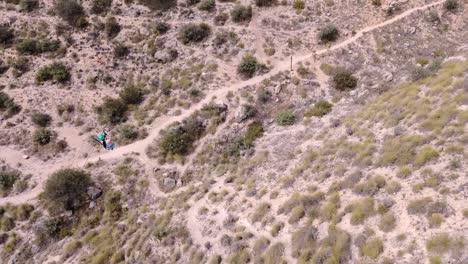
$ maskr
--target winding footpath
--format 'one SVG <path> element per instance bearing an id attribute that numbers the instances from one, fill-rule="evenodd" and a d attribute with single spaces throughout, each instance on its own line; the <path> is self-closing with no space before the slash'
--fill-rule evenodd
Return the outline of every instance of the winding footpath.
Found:
<path id="1" fill-rule="evenodd" d="M 63 162 L 52 164 L 48 164 L 33 158 L 26 160 L 21 159 L 23 153 L 4 147 L 0 147 L 0 159 L 7 160 L 21 160 L 23 165 L 21 169 L 24 174 L 32 174 L 37 177 L 33 179 L 38 183 L 34 188 L 26 192 L 4 198 L 0 198 L 0 205 L 8 203 L 15 204 L 19 204 L 32 201 L 40 194 L 47 176 L 59 169 L 67 167 L 83 167 L 86 163 L 95 162 L 101 160 L 109 160 L 121 157 L 127 154 L 138 153 L 142 164 L 152 163 L 145 153 L 146 148 L 157 138 L 161 130 L 173 123 L 182 121 L 211 101 L 215 98 L 219 99 L 224 98 L 229 92 L 233 92 L 247 86 L 255 85 L 283 71 L 289 71 L 291 60 L 289 56 L 287 59 L 276 62 L 272 69 L 268 73 L 243 81 L 239 82 L 228 87 L 216 90 L 210 93 L 202 100 L 177 116 L 166 116 L 158 118 L 153 124 L 149 134 L 145 139 L 118 148 L 113 151 L 90 157 L 79 160 L 67 160 Z M 297 64 L 304 61 L 314 59 L 316 55 L 324 54 L 344 47 L 355 42 L 367 33 L 391 24 L 405 18 L 418 11 L 422 11 L 441 4 L 446 0 L 442 0 L 422 6 L 410 9 L 390 19 L 378 24 L 363 28 L 351 37 L 330 47 L 319 50 L 315 52 L 295 57 L 293 55 L 293 63 Z"/>

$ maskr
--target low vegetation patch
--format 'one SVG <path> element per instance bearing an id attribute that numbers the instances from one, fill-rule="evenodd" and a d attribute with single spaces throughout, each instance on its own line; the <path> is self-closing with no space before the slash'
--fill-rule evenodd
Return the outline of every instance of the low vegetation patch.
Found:
<path id="1" fill-rule="evenodd" d="M 21 111 L 21 106 L 15 103 L 14 101 L 9 95 L 2 91 L 0 91 L 0 112 L 3 116 L 5 118 L 9 118 L 17 114 Z"/>
<path id="2" fill-rule="evenodd" d="M 304 114 L 305 117 L 310 117 L 314 116 L 316 117 L 320 117 L 324 116 L 332 111 L 332 104 L 327 101 L 323 100 L 322 100 L 318 102 L 313 106 L 313 107 L 307 110 Z"/>
<path id="3" fill-rule="evenodd" d="M 180 28 L 178 37 L 180 41 L 184 44 L 195 43 L 201 42 L 208 38 L 211 33 L 211 29 L 209 25 L 205 23 L 195 24 L 191 23 L 185 25 Z"/>
<path id="4" fill-rule="evenodd" d="M 342 70 L 335 74 L 333 78 L 334 87 L 338 90 L 341 91 L 345 91 L 354 89 L 357 85 L 357 80 L 350 72 L 343 70 Z"/>
<path id="5" fill-rule="evenodd" d="M 40 83 L 46 82 L 47 81 L 52 80 L 59 83 L 63 83 L 67 82 L 70 78 L 71 76 L 67 68 L 63 63 L 56 62 L 49 65 L 41 67 L 36 75 L 36 80 Z"/>
<path id="6" fill-rule="evenodd" d="M 319 38 L 321 41 L 328 42 L 334 41 L 338 38 L 339 34 L 339 32 L 335 25 L 331 24 L 328 24 L 320 30 L 319 34 Z"/>

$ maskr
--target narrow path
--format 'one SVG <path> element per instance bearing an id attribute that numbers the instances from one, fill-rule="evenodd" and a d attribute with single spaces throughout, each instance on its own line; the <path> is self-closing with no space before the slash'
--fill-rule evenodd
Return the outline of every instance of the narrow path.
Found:
<path id="1" fill-rule="evenodd" d="M 18 204 L 33 200 L 42 190 L 46 177 L 53 172 L 61 168 L 70 167 L 83 167 L 86 163 L 93 162 L 100 160 L 108 160 L 120 157 L 130 153 L 139 153 L 141 161 L 145 163 L 150 161 L 145 152 L 146 147 L 150 145 L 158 136 L 161 130 L 173 123 L 182 121 L 211 101 L 215 98 L 224 98 L 229 92 L 233 92 L 246 86 L 254 85 L 260 83 L 265 79 L 269 78 L 283 71 L 288 71 L 290 67 L 290 59 L 289 57 L 284 60 L 275 62 L 272 69 L 266 74 L 236 83 L 231 86 L 216 90 L 209 94 L 202 100 L 177 116 L 165 116 L 157 119 L 152 128 L 148 136 L 144 139 L 128 145 L 118 148 L 114 151 L 79 160 L 70 160 L 57 164 L 34 163 L 29 160 L 23 160 L 24 168 L 28 170 L 23 173 L 28 173 L 41 174 L 35 179 L 37 184 L 31 191 L 0 199 L 0 205 L 7 203 Z M 366 33 L 391 24 L 408 16 L 418 11 L 427 10 L 446 1 L 442 0 L 419 7 L 412 8 L 390 19 L 378 24 L 364 28 L 357 32 L 354 36 L 328 48 L 321 49 L 315 52 L 293 57 L 293 63 L 296 64 L 310 59 L 314 59 L 314 55 L 319 55 L 342 48 L 356 41 Z M 0 150 L 0 157 L 8 162 L 11 153 L 19 154 L 15 151 L 8 148 L 2 147 Z"/>

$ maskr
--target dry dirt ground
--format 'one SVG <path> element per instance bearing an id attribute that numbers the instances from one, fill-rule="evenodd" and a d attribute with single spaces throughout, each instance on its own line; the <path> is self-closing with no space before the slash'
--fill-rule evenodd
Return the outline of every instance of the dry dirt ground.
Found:
<path id="1" fill-rule="evenodd" d="M 0 76 L 4 91 L 22 107 L 21 113 L 2 121 L 0 156 L 6 167 L 20 171 L 27 187 L 10 189 L 0 201 L 6 212 L 2 214 L 2 259 L 12 263 L 366 263 L 468 263 L 465 243 L 468 232 L 466 133 L 468 94 L 468 17 L 463 1 L 455 13 L 444 10 L 445 1 L 431 2 L 416 1 L 384 3 L 379 7 L 367 2 L 305 2 L 307 8 L 297 13 L 290 5 L 255 9 L 250 23 L 241 25 L 229 21 L 215 30 L 236 32 L 239 39 L 236 45 L 221 48 L 212 43 L 212 37 L 200 44 L 183 45 L 177 41 L 177 29 L 188 21 L 211 21 L 213 15 L 194 8 L 169 11 L 161 16 L 172 27 L 163 37 L 151 33 L 154 14 L 142 6 L 113 2 L 111 12 L 123 28 L 113 41 L 92 34 L 98 29 L 70 33 L 74 39 L 61 59 L 71 70 L 72 79 L 64 84 L 37 84 L 34 80 L 38 67 L 56 60 L 46 55 L 28 57 L 30 70 L 18 77 L 9 71 Z M 89 139 L 101 126 L 94 109 L 106 95 L 114 97 L 128 83 L 145 85 L 145 100 L 138 106 L 131 106 L 128 122 L 142 134 L 132 142 L 123 142 L 113 151 L 103 151 Z M 46 212 L 47 200 L 38 199 L 50 174 L 60 169 L 71 167 L 90 172 L 96 185 L 104 190 L 104 198 L 95 201 L 97 207 L 69 212 Z M 172 123 L 193 119 L 206 105 L 227 105 L 225 121 L 199 138 L 188 155 L 168 159 L 155 150 Z M 61 19 L 47 14 L 53 3 L 42 2 L 39 10 L 30 13 L 18 12 L 13 4 L 3 3 L 1 20 L 25 36 L 55 35 Z M 49 113 L 53 121 L 50 127 L 56 134 L 53 144 L 64 138 L 68 146 L 60 152 L 50 146 L 35 147 L 31 139 L 35 129 L 29 118 L 32 111 Z M 243 54 L 252 54 L 269 69 L 247 80 L 235 72 Z M 342 67 L 358 78 L 358 86 L 352 91 L 340 92 L 333 88 L 333 77 Z M 174 46 L 180 55 L 172 62 L 158 63 L 150 51 L 150 39 L 163 43 L 161 51 Z M 249 148 L 238 150 L 235 143 L 255 121 L 262 123 L 262 134 Z M 341 31 L 337 41 L 325 44 L 317 41 L 317 32 L 326 23 L 333 23 Z M 306 112 L 320 100 L 330 101 L 334 108 L 323 117 L 310 117 Z M 112 49 L 116 41 L 130 44 L 130 54 L 123 61 L 113 58 Z M 50 219 L 62 219 L 60 236 L 41 233 Z M 15 217 L 26 202 L 35 206 L 33 217 Z M 238 119 L 245 105 L 252 105 L 257 113 L 247 121 Z M 294 124 L 280 125 L 278 114 L 288 110 L 294 117 Z M 74 104 L 76 109 L 64 118 L 54 110 L 64 104 Z M 6 48 L 2 51 L 2 62 L 19 56 L 14 48 Z M 171 95 L 161 95 L 161 85 L 167 78 L 172 81 Z M 216 13 L 229 12 L 234 3 L 217 2 Z M 200 90 L 201 96 L 193 99 L 185 95 L 191 89 Z M 271 97 L 267 103 L 260 103 L 258 97 L 263 90 Z M 391 16 L 384 12 L 390 5 L 399 6 Z M 112 127 L 112 134 L 119 138 L 119 126 Z M 104 18 L 94 15 L 88 19 L 96 23 Z M 104 83 L 104 75 L 110 75 L 111 83 Z M 434 12 L 440 16 L 438 21 L 430 19 Z M 97 82 L 88 81 L 98 75 Z"/>

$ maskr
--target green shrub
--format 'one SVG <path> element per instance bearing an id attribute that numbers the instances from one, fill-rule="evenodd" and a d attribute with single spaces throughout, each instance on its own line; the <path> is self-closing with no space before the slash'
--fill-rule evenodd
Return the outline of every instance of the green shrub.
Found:
<path id="1" fill-rule="evenodd" d="M 269 203 L 263 202 L 265 203 L 262 203 L 257 207 L 252 215 L 251 219 L 253 223 L 258 222 L 260 222 L 270 210 L 271 206 Z"/>
<path id="2" fill-rule="evenodd" d="M 257 121 L 256 121 L 250 124 L 249 125 L 246 132 L 244 136 L 244 145 L 248 147 L 251 147 L 256 139 L 262 137 L 264 132 L 263 127 L 261 123 Z"/>
<path id="3" fill-rule="evenodd" d="M 288 223 L 291 224 L 297 223 L 297 222 L 305 216 L 305 210 L 303 206 L 301 205 L 300 205 L 296 207 L 291 211 L 291 214 L 288 220 Z"/>
<path id="4" fill-rule="evenodd" d="M 113 125 L 119 124 L 124 122 L 128 119 L 126 114 L 128 108 L 126 103 L 121 99 L 117 99 L 106 97 L 102 105 L 97 108 L 97 111 L 100 116 L 101 122 Z"/>
<path id="5" fill-rule="evenodd" d="M 423 197 L 425 198 L 417 199 L 410 201 L 407 207 L 407 210 L 408 214 L 424 214 L 428 211 L 429 205 L 434 201 L 429 197 Z"/>
<path id="6" fill-rule="evenodd" d="M 458 9 L 459 5 L 458 0 L 448 0 L 444 2 L 444 7 L 447 11 L 454 12 Z"/>
<path id="7" fill-rule="evenodd" d="M 137 129 L 133 126 L 129 125 L 124 124 L 126 125 L 122 125 L 118 130 L 119 134 L 119 137 L 123 139 L 125 143 L 126 142 L 131 142 L 137 139 L 139 134 Z"/>
<path id="8" fill-rule="evenodd" d="M 333 78 L 334 87 L 338 90 L 340 91 L 344 91 L 354 89 L 357 85 L 357 80 L 352 74 L 347 71 L 342 70 L 344 71 L 339 71 Z"/>
<path id="9" fill-rule="evenodd" d="M 20 0 L 20 3 L 19 3 L 21 10 L 23 10 L 27 12 L 31 12 L 38 8 L 39 6 L 39 1 L 37 0 Z"/>
<path id="10" fill-rule="evenodd" d="M 125 104 L 133 104 L 135 105 L 139 104 L 143 101 L 144 97 L 144 91 L 138 85 L 132 84 L 128 84 L 120 91 L 119 95 L 122 100 Z"/>
<path id="11" fill-rule="evenodd" d="M 73 169 L 61 169 L 50 175 L 46 181 L 44 191 L 42 195 L 46 201 L 47 201 L 53 206 L 61 207 L 67 210 L 71 210 L 79 208 L 87 199 L 87 189 L 91 184 L 91 179 L 89 174 L 81 170 Z"/>
<path id="12" fill-rule="evenodd" d="M 372 259 L 377 259 L 377 258 L 383 251 L 383 243 L 379 238 L 375 237 L 374 238 L 370 238 L 360 247 L 360 251 L 361 255 L 369 257 Z"/>
<path id="13" fill-rule="evenodd" d="M 116 58 L 121 59 L 125 57 L 129 54 L 130 51 L 128 47 L 120 43 L 118 43 L 118 44 L 114 46 L 114 50 L 113 53 Z"/>
<path id="14" fill-rule="evenodd" d="M 431 237 L 426 243 L 426 249 L 430 252 L 442 254 L 450 250 L 452 245 L 452 243 L 451 239 L 447 233 L 443 233 L 441 234 L 437 234 Z"/>
<path id="15" fill-rule="evenodd" d="M 53 64 L 41 67 L 36 75 L 36 80 L 40 83 L 51 80 L 53 80 L 60 83 L 64 83 L 70 79 L 70 74 L 67 68 L 64 64 L 57 62 L 53 63 Z"/>
<path id="16" fill-rule="evenodd" d="M 352 225 L 354 225 L 363 224 L 366 219 L 375 214 L 375 210 L 374 201 L 372 198 L 365 198 L 356 202 L 355 202 L 346 208 L 346 209 L 351 210 L 351 216 L 350 221 Z"/>
<path id="17" fill-rule="evenodd" d="M 180 41 L 184 44 L 192 43 L 193 42 L 195 43 L 203 41 L 210 35 L 211 31 L 210 27 L 208 24 L 204 23 L 196 24 L 191 23 L 185 25 L 180 28 L 178 37 Z"/>
<path id="18" fill-rule="evenodd" d="M 275 4 L 276 4 L 276 0 L 255 0 L 255 2 L 256 6 L 261 7 L 266 7 L 271 6 Z"/>
<path id="19" fill-rule="evenodd" d="M 317 117 L 321 117 L 331 112 L 332 110 L 332 104 L 324 100 L 320 100 L 320 101 L 316 103 L 313 107 L 307 110 L 304 114 L 305 117 L 310 117 L 314 116 Z"/>
<path id="20" fill-rule="evenodd" d="M 87 26 L 86 15 L 83 8 L 77 1 L 73 0 L 58 0 L 55 4 L 55 10 L 56 14 L 71 25 L 73 26 L 82 28 Z"/>
<path id="21" fill-rule="evenodd" d="M 370 179 L 365 182 L 358 183 L 354 188 L 353 191 L 358 194 L 363 195 L 370 195 L 368 196 L 374 195 L 382 188 L 386 185 L 386 181 L 384 177 L 382 176 L 377 176 Z"/>
<path id="22" fill-rule="evenodd" d="M 52 218 L 45 220 L 43 224 L 47 235 L 52 238 L 57 239 L 61 237 L 62 228 L 63 228 L 65 223 L 64 222 L 62 218 Z"/>
<path id="23" fill-rule="evenodd" d="M 47 114 L 43 113 L 35 112 L 31 115 L 31 119 L 34 124 L 40 127 L 45 127 L 49 126 L 52 120 L 51 116 Z"/>
<path id="24" fill-rule="evenodd" d="M 112 191 L 111 192 L 107 192 L 105 196 L 105 210 L 106 216 L 110 218 L 115 221 L 119 219 L 122 216 L 123 210 L 121 202 L 121 196 L 120 192 Z"/>
<path id="25" fill-rule="evenodd" d="M 15 36 L 13 30 L 6 26 L 0 26 L 0 45 L 8 45 L 12 43 Z"/>
<path id="26" fill-rule="evenodd" d="M 56 40 L 36 41 L 38 40 L 30 39 L 24 39 L 16 46 L 16 50 L 21 54 L 23 54 L 36 55 L 41 53 L 57 51 L 60 47 L 60 41 Z"/>
<path id="27" fill-rule="evenodd" d="M 166 32 L 170 30 L 170 25 L 168 23 L 161 21 L 160 21 L 155 24 L 155 28 L 158 33 L 159 34 L 161 35 L 166 33 Z"/>
<path id="28" fill-rule="evenodd" d="M 120 25 L 115 18 L 116 17 L 108 17 L 106 21 L 104 30 L 106 35 L 108 39 L 112 39 L 116 37 L 119 34 L 121 30 L 121 26 Z"/>
<path id="29" fill-rule="evenodd" d="M 67 258 L 74 254 L 82 245 L 82 242 L 79 240 L 74 240 L 64 245 L 63 250 L 64 253 Z"/>
<path id="30" fill-rule="evenodd" d="M 442 223 L 444 219 L 443 215 L 438 213 L 434 213 L 433 215 L 432 213 L 429 219 L 429 223 L 431 227 L 439 227 Z"/>
<path id="31" fill-rule="evenodd" d="M 231 13 L 231 17 L 233 21 L 237 23 L 244 22 L 248 22 L 251 20 L 252 16 L 252 7 L 250 6 L 245 6 L 238 4 L 232 9 Z"/>
<path id="32" fill-rule="evenodd" d="M 191 151 L 194 142 L 201 137 L 205 130 L 202 121 L 198 119 L 187 119 L 183 124 L 176 127 L 170 129 L 162 138 L 160 142 L 160 148 L 163 155 L 185 155 Z"/>
<path id="33" fill-rule="evenodd" d="M 408 166 L 404 166 L 399 168 L 396 174 L 397 177 L 401 178 L 405 178 L 409 177 L 412 173 L 412 171 Z"/>
<path id="34" fill-rule="evenodd" d="M 424 146 L 415 157 L 414 162 L 414 164 L 418 167 L 420 167 L 427 163 L 427 162 L 431 160 L 436 159 L 439 157 L 439 153 L 434 149 L 430 146 Z"/>
<path id="35" fill-rule="evenodd" d="M 420 67 L 415 67 L 411 72 L 411 80 L 414 82 L 427 78 L 429 75 L 430 77 L 430 73 L 427 69 Z"/>
<path id="36" fill-rule="evenodd" d="M 202 0 L 198 6 L 198 8 L 199 10 L 211 12 L 215 10 L 216 6 L 216 4 L 215 0 Z"/>
<path id="37" fill-rule="evenodd" d="M 389 232 L 393 230 L 396 226 L 396 218 L 394 214 L 390 212 L 387 213 L 381 216 L 379 224 L 379 228 L 384 232 Z"/>
<path id="38" fill-rule="evenodd" d="M 186 4 L 189 6 L 192 6 L 197 4 L 200 3 L 201 0 L 186 0 Z"/>
<path id="39" fill-rule="evenodd" d="M 0 112 L 4 114 L 4 118 L 8 118 L 15 115 L 21 111 L 21 107 L 15 103 L 13 99 L 8 96 L 7 94 L 2 91 L 0 91 Z"/>
<path id="40" fill-rule="evenodd" d="M 16 171 L 4 169 L 3 169 L 1 170 L 0 171 L 0 192 L 1 194 L 5 194 L 9 192 L 12 188 L 17 180 L 19 180 L 20 176 L 20 173 Z"/>
<path id="41" fill-rule="evenodd" d="M 296 119 L 295 115 L 294 114 L 291 110 L 285 110 L 283 111 L 282 111 L 277 115 L 276 120 L 277 124 L 281 126 L 289 126 L 294 124 Z"/>
<path id="42" fill-rule="evenodd" d="M 33 141 L 37 144 L 42 145 L 46 145 L 51 142 L 52 133 L 50 130 L 43 128 L 41 128 L 36 130 L 33 136 Z"/>
<path id="43" fill-rule="evenodd" d="M 238 73 L 247 78 L 251 78 L 256 72 L 258 67 L 258 63 L 256 58 L 252 55 L 248 54 L 243 56 L 240 64 L 238 65 L 237 70 Z"/>
<path id="44" fill-rule="evenodd" d="M 91 5 L 91 13 L 94 14 L 101 14 L 107 12 L 110 8 L 112 4 L 112 0 L 93 0 L 92 4 Z"/>
<path id="45" fill-rule="evenodd" d="M 268 264 L 285 263 L 282 257 L 284 253 L 285 248 L 283 244 L 281 243 L 276 243 L 268 248 L 268 249 L 263 256 L 262 262 L 260 263 Z"/>
<path id="46" fill-rule="evenodd" d="M 305 1 L 303 0 L 294 0 L 292 6 L 293 4 L 293 8 L 299 11 L 299 10 L 303 10 L 305 7 Z"/>
<path id="47" fill-rule="evenodd" d="M 144 5 L 148 7 L 150 9 L 154 11 L 160 10 L 162 11 L 166 11 L 177 6 L 177 0 L 140 0 L 139 2 Z"/>
<path id="48" fill-rule="evenodd" d="M 37 54 L 39 49 L 38 41 L 31 39 L 24 39 L 16 46 L 16 50 L 21 54 Z"/>
<path id="49" fill-rule="evenodd" d="M 336 26 L 332 24 L 328 24 L 320 30 L 319 35 L 319 39 L 322 41 L 327 42 L 334 41 L 338 38 L 339 34 L 339 32 L 336 27 Z"/>

